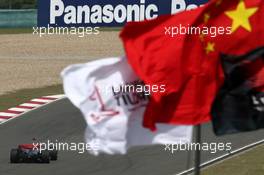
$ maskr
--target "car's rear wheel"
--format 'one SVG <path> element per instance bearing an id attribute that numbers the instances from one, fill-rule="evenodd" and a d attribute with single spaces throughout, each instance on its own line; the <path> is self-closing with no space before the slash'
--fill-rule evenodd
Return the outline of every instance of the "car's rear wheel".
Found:
<path id="1" fill-rule="evenodd" d="M 50 158 L 52 160 L 57 160 L 58 156 L 58 151 L 57 150 L 53 150 L 49 152 Z"/>
<path id="2" fill-rule="evenodd" d="M 18 155 L 18 149 L 11 149 L 10 156 L 10 162 L 13 163 L 18 163 L 19 158 Z"/>
<path id="3" fill-rule="evenodd" d="M 42 162 L 45 163 L 50 163 L 50 156 L 48 151 L 46 150 L 41 153 L 42 158 Z"/>

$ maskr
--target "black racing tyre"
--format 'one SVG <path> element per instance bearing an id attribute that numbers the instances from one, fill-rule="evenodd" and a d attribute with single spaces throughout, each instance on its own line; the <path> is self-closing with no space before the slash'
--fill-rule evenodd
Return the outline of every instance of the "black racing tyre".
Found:
<path id="1" fill-rule="evenodd" d="M 50 158 L 49 151 L 45 150 L 43 152 L 42 150 L 41 156 L 43 164 L 44 163 L 50 163 Z"/>
<path id="2" fill-rule="evenodd" d="M 11 149 L 10 154 L 10 162 L 13 163 L 18 163 L 19 160 L 18 149 Z"/>
<path id="3" fill-rule="evenodd" d="M 51 150 L 50 152 L 49 150 L 50 159 L 53 160 L 57 160 L 58 156 L 58 151 L 56 150 Z"/>

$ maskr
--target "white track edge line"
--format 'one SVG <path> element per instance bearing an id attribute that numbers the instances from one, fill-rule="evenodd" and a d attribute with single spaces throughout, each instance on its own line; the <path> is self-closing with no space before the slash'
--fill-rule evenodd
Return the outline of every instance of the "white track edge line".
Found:
<path id="1" fill-rule="evenodd" d="M 237 149 L 235 150 L 215 158 L 205 162 L 201 164 L 200 165 L 201 168 L 204 168 L 210 165 L 217 163 L 217 162 L 222 160 L 233 156 L 239 153 L 241 153 L 251 148 L 255 148 L 254 147 L 264 143 L 264 139 L 263 139 L 245 146 Z M 195 168 L 190 168 L 190 169 L 183 171 L 177 174 L 174 175 L 186 175 L 190 173 L 193 173 L 194 169 Z"/>

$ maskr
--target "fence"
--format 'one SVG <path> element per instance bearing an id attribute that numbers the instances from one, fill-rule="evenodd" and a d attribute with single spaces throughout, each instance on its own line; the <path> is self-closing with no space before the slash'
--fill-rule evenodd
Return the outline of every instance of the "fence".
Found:
<path id="1" fill-rule="evenodd" d="M 25 10 L 0 10 L 0 28 L 25 28 L 32 27 L 37 25 L 37 10 L 35 9 L 29 9 Z"/>

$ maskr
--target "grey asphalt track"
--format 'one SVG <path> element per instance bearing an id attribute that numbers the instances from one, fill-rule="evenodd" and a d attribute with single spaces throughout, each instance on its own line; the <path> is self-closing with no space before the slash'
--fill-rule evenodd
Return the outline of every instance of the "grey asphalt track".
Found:
<path id="1" fill-rule="evenodd" d="M 139 147 L 130 149 L 127 155 L 116 155 L 112 156 L 108 155 L 93 156 L 86 153 L 82 154 L 72 151 L 60 151 L 58 160 L 49 164 L 13 164 L 9 163 L 9 153 L 11 148 L 16 146 L 21 143 L 32 143 L 32 138 L 35 137 L 40 141 L 47 142 L 48 139 L 53 141 L 57 140 L 61 142 L 83 142 L 83 135 L 85 127 L 84 121 L 80 113 L 67 99 L 63 99 L 46 106 L 33 111 L 0 126 L 0 175 L 89 175 L 172 175 L 192 167 L 193 157 L 193 152 L 179 151 L 173 154 L 169 151 L 165 151 L 165 146 L 159 146 Z M 206 124 L 202 126 L 202 142 L 225 142 L 223 143 L 231 142 L 233 150 L 254 142 L 263 139 L 264 131 L 259 131 L 232 135 L 221 137 L 215 137 L 210 124 Z M 202 151 L 202 162 L 209 160 L 225 153 L 220 151 L 214 154 L 207 151 Z"/>

